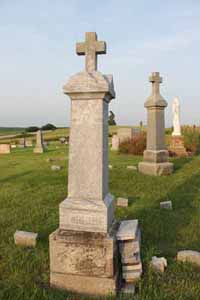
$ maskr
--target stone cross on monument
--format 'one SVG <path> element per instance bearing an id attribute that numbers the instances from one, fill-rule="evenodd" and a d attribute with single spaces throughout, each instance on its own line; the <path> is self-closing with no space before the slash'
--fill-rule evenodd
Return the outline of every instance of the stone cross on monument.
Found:
<path id="1" fill-rule="evenodd" d="M 173 169 L 173 164 L 168 162 L 168 152 L 165 145 L 165 125 L 164 110 L 166 106 L 167 108 L 167 103 L 160 93 L 160 84 L 162 81 L 159 72 L 153 72 L 149 78 L 149 80 L 152 84 L 152 93 L 145 103 L 145 107 L 147 108 L 147 146 L 144 152 L 144 161 L 139 164 L 139 172 L 150 175 L 167 175 L 172 173 Z"/>
<path id="2" fill-rule="evenodd" d="M 153 72 L 151 76 L 149 77 L 149 81 L 152 82 L 152 94 L 155 95 L 159 94 L 160 92 L 160 83 L 162 83 L 162 76 L 161 78 L 159 72 Z"/>
<path id="3" fill-rule="evenodd" d="M 86 33 L 86 42 L 77 44 L 76 50 L 79 55 L 86 55 L 86 69 L 82 72 L 78 73 L 71 77 L 64 87 L 64 93 L 70 96 L 71 102 L 71 117 L 69 147 L 68 182 L 68 197 L 59 205 L 59 228 L 50 235 L 50 281 L 53 286 L 75 291 L 80 293 L 105 295 L 111 292 L 115 294 L 117 282 L 117 269 L 115 257 L 117 256 L 114 215 L 114 197 L 109 193 L 108 178 L 108 106 L 111 99 L 115 98 L 115 92 L 111 75 L 104 75 L 97 70 L 97 54 L 104 54 L 106 47 L 105 42 L 98 42 L 96 32 Z"/>
<path id="4" fill-rule="evenodd" d="M 92 72 L 97 70 L 97 55 L 100 54 L 106 54 L 106 43 L 102 41 L 97 41 L 97 34 L 94 32 L 87 32 L 85 38 L 85 42 L 79 43 L 76 44 L 76 53 L 79 55 L 84 55 L 86 56 L 85 65 L 85 70 L 88 72 Z"/>

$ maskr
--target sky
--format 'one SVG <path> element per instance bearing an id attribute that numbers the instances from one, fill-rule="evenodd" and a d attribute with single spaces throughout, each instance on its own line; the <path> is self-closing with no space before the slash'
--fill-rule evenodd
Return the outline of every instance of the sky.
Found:
<path id="1" fill-rule="evenodd" d="M 200 10 L 200 0 L 170 0 L 166 1 L 154 0 L 49 0 L 0 0 L 0 126 L 19 127 L 34 126 L 40 126 L 47 123 L 52 123 L 58 126 L 70 126 L 70 99 L 63 94 L 62 87 L 72 75 L 84 69 L 84 56 L 77 56 L 75 52 L 76 42 L 82 42 L 85 38 L 85 32 L 93 31 L 97 32 L 99 40 L 106 41 L 107 45 L 107 55 L 98 55 L 98 70 L 105 74 L 113 74 L 116 97 L 110 104 L 110 109 L 116 114 L 116 120 L 119 125 L 137 125 L 141 120 L 146 124 L 146 111 L 143 104 L 151 92 L 151 85 L 148 80 L 150 73 L 155 71 L 159 72 L 163 78 L 161 93 L 168 103 L 166 111 L 166 126 L 172 126 L 172 101 L 175 96 L 179 96 L 181 107 L 181 124 L 200 124 Z"/>

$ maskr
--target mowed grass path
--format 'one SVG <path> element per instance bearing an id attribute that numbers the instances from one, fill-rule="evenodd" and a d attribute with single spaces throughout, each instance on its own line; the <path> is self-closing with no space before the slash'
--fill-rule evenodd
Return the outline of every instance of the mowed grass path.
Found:
<path id="1" fill-rule="evenodd" d="M 116 219 L 129 219 L 138 218 L 142 229 L 142 256 L 144 267 L 144 275 L 138 287 L 136 299 L 145 300 L 200 300 L 200 268 L 187 264 L 176 263 L 175 257 L 178 250 L 185 249 L 200 250 L 200 157 L 174 160 L 175 166 L 175 173 L 168 177 L 157 177 L 145 176 L 132 170 L 127 170 L 126 165 L 135 164 L 143 158 L 110 153 L 110 164 L 114 165 L 110 173 L 110 191 L 117 197 L 128 197 L 130 201 L 129 208 L 116 208 Z M 16 150 L 10 155 L 0 155 L 0 300 L 45 300 L 88 299 L 88 297 L 77 297 L 66 292 L 54 290 L 49 287 L 49 270 L 48 237 L 58 226 L 58 205 L 67 195 L 67 172 L 68 152 L 65 146 L 60 146 L 57 150 L 55 146 L 51 146 L 48 152 L 41 155 L 32 154 L 32 149 L 22 149 Z M 16 229 L 38 232 L 40 237 L 36 249 L 22 249 L 14 245 L 13 236 Z M 168 259 L 168 268 L 163 275 L 154 274 L 149 267 L 149 261 L 153 255 L 164 256 Z M 173 211 L 159 210 L 159 202 L 166 200 L 173 200 Z M 58 164 L 63 166 L 62 170 L 58 172 L 51 171 L 51 164 Z M 47 162 L 47 158 L 53 158 L 58 160 L 52 163 Z"/>

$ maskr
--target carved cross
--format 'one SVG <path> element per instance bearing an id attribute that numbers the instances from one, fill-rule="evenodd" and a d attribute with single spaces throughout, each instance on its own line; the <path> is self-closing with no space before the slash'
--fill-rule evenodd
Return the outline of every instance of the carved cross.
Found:
<path id="1" fill-rule="evenodd" d="M 158 72 L 153 72 L 151 76 L 149 77 L 149 81 L 152 82 L 152 88 L 153 94 L 155 93 L 159 93 L 160 82 L 161 84 L 162 82 L 162 77 L 160 77 L 160 73 Z"/>
<path id="2" fill-rule="evenodd" d="M 85 42 L 79 43 L 76 44 L 76 53 L 79 55 L 85 55 L 86 57 L 85 64 L 85 68 L 87 72 L 92 72 L 97 70 L 97 55 L 100 54 L 106 54 L 106 43 L 102 41 L 98 41 L 97 38 L 97 34 L 94 32 L 87 32 L 85 38 Z"/>

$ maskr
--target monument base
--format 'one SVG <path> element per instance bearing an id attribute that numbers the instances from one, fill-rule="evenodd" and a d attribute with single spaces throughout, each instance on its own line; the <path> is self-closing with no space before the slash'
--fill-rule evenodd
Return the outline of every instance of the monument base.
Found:
<path id="1" fill-rule="evenodd" d="M 43 153 L 44 151 L 44 149 L 42 148 L 34 148 L 34 151 L 32 152 L 37 153 Z"/>
<path id="2" fill-rule="evenodd" d="M 171 137 L 171 141 L 170 145 L 169 150 L 173 155 L 181 157 L 185 157 L 189 155 L 188 154 L 184 146 L 184 143 L 183 136 L 173 136 Z"/>
<path id="3" fill-rule="evenodd" d="M 138 166 L 138 168 L 139 172 L 147 175 L 162 176 L 166 175 L 170 175 L 173 171 L 173 163 L 168 162 L 158 163 L 144 162 L 140 162 Z"/>
<path id="4" fill-rule="evenodd" d="M 59 227 L 64 230 L 82 231 L 93 232 L 98 232 L 107 233 L 112 225 L 114 220 L 114 196 L 110 194 L 107 194 L 104 200 L 94 199 L 86 200 L 80 199 L 68 198 L 61 202 L 59 208 Z"/>
<path id="5" fill-rule="evenodd" d="M 83 294 L 98 295 L 102 295 L 115 294 L 118 286 L 118 251 L 116 237 L 115 239 L 117 226 L 113 226 L 113 230 L 110 234 L 87 232 L 80 232 L 58 229 L 49 236 L 50 248 L 50 282 L 51 286 Z"/>

